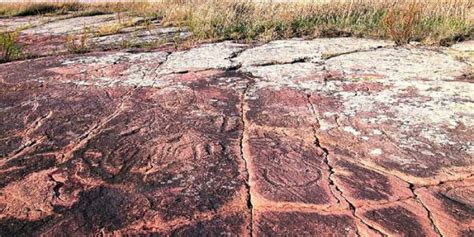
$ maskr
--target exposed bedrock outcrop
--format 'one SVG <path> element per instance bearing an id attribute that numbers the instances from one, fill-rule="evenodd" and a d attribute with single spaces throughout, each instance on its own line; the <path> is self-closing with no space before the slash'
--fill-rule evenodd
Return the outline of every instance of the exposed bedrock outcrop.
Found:
<path id="1" fill-rule="evenodd" d="M 48 57 L 2 64 L 0 70 L 0 236 L 25 235 L 88 235 L 95 234 L 203 236 L 228 235 L 258 236 L 289 235 L 376 236 L 470 236 L 473 232 L 473 139 L 474 114 L 472 65 L 443 51 L 430 48 L 396 47 L 385 41 L 344 38 L 332 39 L 275 41 L 259 47 L 228 42 L 201 45 L 193 49 L 174 52 L 110 52 Z"/>

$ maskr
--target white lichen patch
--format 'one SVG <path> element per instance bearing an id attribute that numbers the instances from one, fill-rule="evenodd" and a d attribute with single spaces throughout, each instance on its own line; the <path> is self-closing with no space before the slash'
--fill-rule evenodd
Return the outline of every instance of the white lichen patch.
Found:
<path id="1" fill-rule="evenodd" d="M 342 129 L 345 131 L 355 136 L 359 136 L 361 133 L 354 128 L 350 126 L 346 126 Z"/>
<path id="2" fill-rule="evenodd" d="M 272 65 L 266 66 L 252 66 L 244 67 L 239 70 L 241 72 L 246 72 L 251 74 L 252 76 L 261 78 L 278 83 L 284 83 L 289 81 L 293 81 L 297 79 L 312 77 L 322 72 L 322 67 L 317 65 L 313 63 L 295 63 L 293 64 Z"/>
<path id="3" fill-rule="evenodd" d="M 296 62 L 322 62 L 323 58 L 356 51 L 367 50 L 391 45 L 392 43 L 385 41 L 354 38 L 338 38 L 326 39 L 322 39 L 306 40 L 298 39 L 274 41 L 264 45 L 249 49 L 241 53 L 234 61 L 240 64 L 244 67 L 274 64 L 286 64 Z"/>
<path id="4" fill-rule="evenodd" d="M 469 65 L 456 60 L 448 55 L 427 49 L 411 48 L 387 48 L 366 52 L 361 52 L 338 56 L 327 60 L 326 65 L 328 70 L 334 72 L 339 72 L 344 74 L 346 78 L 363 78 L 368 76 L 377 75 L 389 80 L 411 80 L 416 79 L 439 80 L 452 80 L 462 76 L 472 68 Z"/>
<path id="5" fill-rule="evenodd" d="M 372 150 L 371 149 L 370 154 L 372 156 L 379 156 L 383 154 L 383 152 L 380 148 L 376 148 Z"/>
<path id="6" fill-rule="evenodd" d="M 377 129 L 373 129 L 372 132 L 372 134 L 377 135 L 382 135 L 383 134 L 382 131 L 381 131 Z"/>
<path id="7" fill-rule="evenodd" d="M 155 72 L 159 65 L 166 60 L 168 53 L 164 52 L 136 53 L 117 52 L 107 54 L 79 56 L 65 60 L 62 64 L 72 68 L 79 69 L 80 73 L 84 75 L 85 80 L 71 80 L 71 82 L 80 85 L 114 86 L 114 85 L 137 86 L 146 87 L 144 86 L 159 87 L 166 85 L 168 81 L 163 78 L 158 77 Z M 116 72 L 121 69 L 120 73 L 116 73 L 112 75 L 103 74 L 97 72 Z"/>
<path id="8" fill-rule="evenodd" d="M 195 71 L 211 69 L 228 69 L 234 66 L 230 59 L 239 52 L 244 49 L 245 45 L 229 42 L 221 42 L 223 43 L 207 44 L 185 51 L 174 52 L 169 56 L 167 61 L 158 69 L 161 74 L 178 73 L 190 71 Z"/>

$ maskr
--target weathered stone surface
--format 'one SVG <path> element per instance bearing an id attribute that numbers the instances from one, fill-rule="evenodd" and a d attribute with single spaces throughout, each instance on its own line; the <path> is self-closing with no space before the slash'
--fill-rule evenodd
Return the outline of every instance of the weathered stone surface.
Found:
<path id="1" fill-rule="evenodd" d="M 120 23 L 116 16 L 112 14 L 105 15 L 85 16 L 79 17 L 75 17 L 54 21 L 49 22 L 36 27 L 29 28 L 21 32 L 26 34 L 45 35 L 59 35 L 76 34 L 88 29 L 92 31 L 101 26 L 106 26 L 112 24 L 118 24 Z M 133 23 L 143 19 L 141 18 L 131 18 L 129 19 L 123 19 L 124 21 L 129 20 Z"/>
<path id="2" fill-rule="evenodd" d="M 468 65 L 445 56 L 447 55 L 416 49 L 381 49 L 372 52 L 351 54 L 329 59 L 326 66 L 331 75 L 324 87 L 316 89 L 311 98 L 319 114 L 321 142 L 331 149 L 338 147 L 348 150 L 365 165 L 377 169 L 381 169 L 398 176 L 406 181 L 423 184 L 432 184 L 446 180 L 454 180 L 469 176 L 472 172 L 472 158 L 473 153 L 472 136 L 473 98 L 470 92 L 474 89 L 469 77 L 463 77 L 471 69 Z M 360 63 L 363 57 L 365 63 Z M 341 142 L 340 137 L 346 137 Z"/>
<path id="3" fill-rule="evenodd" d="M 451 46 L 451 48 L 460 51 L 466 51 L 464 52 L 474 51 L 474 40 L 468 40 L 470 41 L 465 41 L 458 43 L 455 44 Z"/>
<path id="4" fill-rule="evenodd" d="M 363 207 L 358 210 L 356 214 L 362 216 L 366 222 L 384 234 L 390 236 L 437 236 L 437 234 L 431 225 L 430 221 L 428 218 L 428 214 L 416 201 L 410 200 L 400 202 L 392 203 L 384 205 L 368 207 Z"/>
<path id="5" fill-rule="evenodd" d="M 324 69 L 323 66 L 317 65 L 313 63 L 307 62 L 301 62 L 303 63 L 285 64 L 281 64 L 262 66 L 256 66 L 242 67 L 239 71 L 252 74 L 252 76 L 261 78 L 268 81 L 280 81 L 280 83 L 289 82 L 299 79 L 311 78 L 313 81 L 315 76 L 322 73 Z M 290 86 L 289 84 L 284 86 Z M 297 88 L 300 85 L 296 85 Z"/>
<path id="6" fill-rule="evenodd" d="M 119 19 L 118 15 L 109 14 L 107 15 L 83 16 L 77 16 L 69 15 L 50 17 L 42 17 L 38 16 L 30 17 L 17 17 L 0 19 L 0 31 L 18 31 L 20 34 L 18 40 L 24 54 L 31 56 L 45 56 L 71 53 L 66 46 L 74 41 L 77 47 L 82 47 L 86 50 L 93 51 L 101 51 L 126 48 L 157 47 L 178 40 L 182 40 L 190 36 L 190 33 L 183 29 L 175 27 L 162 27 L 159 21 L 154 21 L 148 22 L 146 26 L 141 23 L 146 19 L 139 17 L 133 17 L 126 14 L 122 14 Z M 85 45 L 81 46 L 81 41 L 84 34 L 85 36 Z"/>
<path id="7" fill-rule="evenodd" d="M 455 44 L 446 50 L 444 51 L 447 53 L 469 64 L 474 67 L 474 41 L 472 40 L 470 41 L 466 41 L 458 43 Z M 474 70 L 471 70 L 471 75 L 474 74 Z"/>
<path id="8" fill-rule="evenodd" d="M 80 233 L 85 234 L 103 231 L 114 233 L 134 233 L 140 230 L 151 232 L 170 233 L 176 231 L 183 234 L 202 225 L 195 221 L 209 219 L 214 227 L 205 226 L 202 233 L 218 233 L 225 231 L 246 233 L 248 220 L 244 179 L 240 172 L 243 168 L 240 152 L 240 97 L 239 86 L 233 89 L 219 86 L 220 81 L 232 81 L 244 83 L 238 75 L 203 77 L 161 90 L 150 87 L 135 89 L 128 87 L 101 87 L 77 86 L 65 80 L 56 87 L 54 78 L 68 74 L 57 74 L 52 66 L 51 77 L 43 82 L 45 86 L 18 83 L 14 88 L 8 88 L 2 97 L 2 119 L 5 125 L 13 125 L 7 114 L 21 115 L 20 110 L 30 114 L 31 106 L 36 107 L 31 115 L 27 114 L 24 121 L 19 128 L 2 128 L 2 138 L 6 145 L 2 150 L 2 183 L 1 200 L 2 210 L 0 223 L 3 234 L 9 235 L 26 231 L 31 234 L 46 233 L 55 234 Z M 128 57 L 116 55 L 105 59 L 90 56 L 68 59 L 61 65 L 69 65 L 80 61 L 85 65 L 97 65 L 96 61 L 107 62 Z M 238 215 L 230 218 L 225 223 L 212 221 L 213 215 Z M 24 201 L 20 190 L 31 190 L 26 193 L 36 201 Z M 23 138 L 14 144 L 10 135 L 16 133 Z M 27 91 L 30 96 L 17 97 Z M 4 82 L 11 80 L 10 75 L 6 75 Z M 32 211 L 23 212 L 25 206 Z"/>
<path id="9" fill-rule="evenodd" d="M 446 80 L 455 80 L 462 76 L 470 69 L 469 65 L 461 63 L 453 58 L 431 49 L 405 48 L 389 48 L 366 52 L 362 52 L 340 56 L 328 60 L 326 64 L 328 71 L 335 73 L 334 77 L 341 76 L 345 78 L 360 79 L 379 79 L 381 78 L 389 80 L 427 80 L 431 81 Z M 362 64 L 361 59 L 364 60 Z"/>
<path id="10" fill-rule="evenodd" d="M 338 201 L 332 194 L 328 179 L 329 173 L 328 168 L 325 162 L 324 151 L 314 143 L 316 143 L 313 133 L 311 113 L 306 95 L 300 91 L 291 89 L 282 89 L 278 91 L 269 89 L 247 92 L 248 99 L 245 119 L 247 125 L 245 134 L 244 155 L 249 161 L 250 181 L 252 185 L 252 203 L 256 206 L 296 205 L 302 207 L 312 207 L 317 206 L 323 208 L 335 205 Z"/>
<path id="11" fill-rule="evenodd" d="M 0 236 L 25 235 L 164 235 L 189 236 L 216 235 L 271 236 L 275 235 L 390 236 L 469 236 L 472 232 L 473 119 L 474 103 L 470 64 L 433 49 L 406 47 L 391 48 L 390 43 L 345 39 L 311 41 L 293 40 L 255 47 L 228 42 L 208 44 L 176 52 L 159 50 L 148 52 L 98 52 L 81 55 L 66 55 L 0 64 Z M 271 61 L 293 50 L 300 52 L 279 61 Z M 312 44 L 320 51 L 306 55 Z M 257 61 L 244 63 L 254 55 Z M 277 49 L 264 52 L 267 47 Z"/>
<path id="12" fill-rule="evenodd" d="M 392 45 L 392 43 L 385 41 L 370 40 L 354 38 L 338 38 L 336 39 L 326 39 L 304 40 L 297 39 L 293 40 L 286 40 L 274 41 L 267 44 L 244 51 L 243 53 L 236 57 L 234 61 L 240 64 L 244 67 L 251 66 L 258 66 L 274 64 L 294 63 L 295 62 L 307 61 L 320 62 L 323 58 L 346 53 L 363 50 L 367 50 Z"/>
<path id="13" fill-rule="evenodd" d="M 37 16 L 17 17 L 5 18 L 0 18 L 0 32 L 8 31 L 9 32 L 13 31 L 22 30 L 40 25 L 45 23 L 63 19 L 71 17 L 67 15 L 63 16 L 45 16 L 35 15 Z"/>
<path id="14" fill-rule="evenodd" d="M 376 236 L 376 234 L 370 230 L 359 226 L 358 222 L 351 216 L 350 212 L 331 212 L 331 214 L 324 213 L 304 212 L 292 211 L 294 212 L 285 212 L 266 211 L 256 213 L 254 220 L 255 221 L 254 232 L 256 236 L 288 236 L 288 235 L 303 236 Z"/>
<path id="15" fill-rule="evenodd" d="M 392 176 L 383 174 L 362 166 L 362 165 L 351 162 L 352 157 L 342 155 L 341 152 L 336 150 L 330 158 L 332 167 L 334 167 L 334 181 L 338 188 L 344 195 L 354 206 L 359 207 L 373 204 L 377 204 L 387 202 L 392 202 L 406 199 L 413 196 L 408 184 Z"/>
<path id="16" fill-rule="evenodd" d="M 474 232 L 474 179 L 471 178 L 460 182 L 447 183 L 436 187 L 425 187 L 415 190 L 423 203 L 431 213 L 433 221 L 439 229 L 440 233 L 444 236 L 468 236 Z"/>
<path id="17" fill-rule="evenodd" d="M 145 29 L 141 29 L 138 27 L 131 27 L 126 29 L 122 29 L 119 34 L 115 34 L 103 36 L 95 37 L 93 40 L 96 46 L 103 49 L 110 49 L 128 47 L 138 47 L 145 46 L 148 44 L 152 45 L 155 44 L 161 44 L 172 41 L 177 39 L 182 40 L 190 36 L 190 33 L 179 28 L 175 27 L 163 28 Z"/>
<path id="18" fill-rule="evenodd" d="M 175 73 L 182 73 L 190 71 L 196 71 L 212 69 L 228 69 L 232 68 L 234 64 L 231 62 L 231 58 L 244 49 L 246 45 L 229 42 L 223 42 L 221 43 L 204 45 L 185 51 L 181 51 L 172 53 L 160 69 L 160 73 L 164 74 Z"/>

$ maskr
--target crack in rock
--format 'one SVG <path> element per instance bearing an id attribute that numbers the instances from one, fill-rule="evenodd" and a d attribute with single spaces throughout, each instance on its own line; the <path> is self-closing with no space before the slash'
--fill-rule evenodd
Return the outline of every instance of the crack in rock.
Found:
<path id="1" fill-rule="evenodd" d="M 248 228 L 249 232 L 249 236 L 253 236 L 253 208 L 251 192 L 250 175 L 249 165 L 248 158 L 245 157 L 245 153 L 244 148 L 246 140 L 246 136 L 247 124 L 245 120 L 245 115 L 246 101 L 247 93 L 249 89 L 252 85 L 253 81 L 250 77 L 246 77 L 249 81 L 244 89 L 242 93 L 240 108 L 240 115 L 242 126 L 242 132 L 240 142 L 240 147 L 241 157 L 244 163 L 245 169 L 245 173 L 246 177 L 245 184 L 247 191 L 247 206 L 249 210 L 250 214 L 250 224 Z"/>
<path id="2" fill-rule="evenodd" d="M 411 193 L 412 193 L 412 196 L 407 198 L 406 200 L 407 200 L 413 198 L 416 202 L 420 204 L 423 209 L 427 212 L 427 218 L 429 219 L 431 226 L 433 229 L 438 235 L 439 236 L 443 237 L 442 233 L 436 225 L 432 217 L 431 211 L 428 208 L 421 200 L 418 196 L 415 191 L 416 190 L 416 186 L 412 183 L 394 174 L 378 169 L 374 168 L 376 167 L 367 166 L 363 163 L 357 163 L 360 165 L 368 169 L 370 169 L 388 176 L 390 176 L 394 177 L 403 182 L 407 184 Z M 424 187 L 437 186 L 442 184 L 446 182 L 439 182 L 438 184 L 434 185 L 429 185 L 421 186 L 419 187 Z M 396 203 L 396 202 L 405 200 L 406 199 L 399 199 L 401 200 L 396 200 L 388 203 Z M 389 204 L 387 203 L 380 203 L 383 204 Z M 366 206 L 370 206 L 372 205 L 368 205 Z"/>
<path id="3" fill-rule="evenodd" d="M 442 233 L 436 225 L 432 217 L 432 213 L 431 212 L 428 208 L 421 200 L 416 193 L 415 190 L 416 189 L 414 184 L 410 183 L 407 184 L 409 184 L 409 188 L 413 195 L 417 203 L 418 203 L 426 210 L 428 219 L 429 219 L 431 225 L 434 230 L 439 236 L 443 237 Z"/>
<path id="4" fill-rule="evenodd" d="M 324 53 L 321 55 L 321 59 L 324 61 L 329 59 L 341 56 L 346 55 L 357 53 L 370 52 L 375 51 L 379 49 L 393 48 L 395 46 L 391 45 L 381 45 L 376 47 L 367 49 L 362 49 L 344 52 L 334 53 L 330 53 L 324 54 Z"/>
<path id="5" fill-rule="evenodd" d="M 53 176 L 54 175 L 50 174 L 48 176 L 50 180 L 51 181 L 55 183 L 54 187 L 53 188 L 53 198 L 56 198 L 61 200 L 60 195 L 61 195 L 60 190 L 64 185 L 64 183 L 56 180 Z"/>
<path id="6" fill-rule="evenodd" d="M 372 230 L 382 236 L 386 236 L 382 232 L 374 227 L 375 226 L 370 225 L 357 215 L 357 209 L 353 203 L 349 201 L 347 197 L 345 197 L 343 192 L 334 181 L 332 177 L 335 172 L 333 167 L 330 163 L 329 158 L 329 150 L 321 145 L 319 138 L 317 135 L 317 131 L 316 126 L 313 125 L 313 136 L 315 140 L 315 145 L 323 150 L 324 154 L 323 153 L 324 158 L 323 163 L 328 167 L 329 173 L 328 180 L 330 185 L 332 185 L 335 189 L 349 206 L 352 213 L 353 217 L 357 219 L 368 228 Z M 311 95 L 307 94 L 307 99 L 309 106 L 311 112 L 316 119 L 319 125 L 319 119 L 317 118 L 317 114 L 313 104 L 312 104 L 310 99 Z M 339 204 L 341 202 L 333 192 L 333 196 L 337 199 Z M 355 233 L 360 236 L 359 232 Z"/>

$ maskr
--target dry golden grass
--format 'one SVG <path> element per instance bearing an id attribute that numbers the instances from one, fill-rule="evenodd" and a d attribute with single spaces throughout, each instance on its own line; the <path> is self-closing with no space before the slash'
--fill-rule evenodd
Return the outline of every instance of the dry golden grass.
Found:
<path id="1" fill-rule="evenodd" d="M 104 3 L 80 4 L 69 1 L 69 3 L 51 3 L 49 9 L 46 5 L 24 4 L 6 4 L 0 5 L 0 13 L 4 15 L 25 15 L 37 13 L 55 14 L 75 11 L 81 14 L 92 13 L 106 13 L 126 11 L 138 15 L 161 19 L 164 25 L 169 25 L 187 27 L 193 34 L 194 41 L 231 39 L 252 41 L 251 40 L 267 41 L 277 39 L 296 37 L 312 37 L 351 36 L 389 38 L 400 44 L 415 40 L 430 44 L 436 43 L 447 44 L 460 39 L 472 38 L 474 29 L 473 8 L 474 4 L 472 0 L 340 0 L 294 1 L 290 2 L 272 1 L 218 0 L 164 0 L 155 2 Z M 35 6 L 40 9 L 35 11 Z"/>
<path id="2" fill-rule="evenodd" d="M 325 3 L 256 3 L 244 1 L 199 1 L 192 4 L 176 4 L 171 7 L 161 9 L 161 15 L 165 23 L 173 25 L 182 25 L 188 27 L 197 39 L 236 39 L 251 40 L 255 39 L 263 41 L 293 37 L 306 37 L 356 36 L 367 37 L 390 38 L 400 43 L 405 43 L 411 40 L 418 40 L 427 43 L 436 43 L 459 37 L 472 37 L 473 29 L 473 21 L 472 17 L 473 5 L 472 1 L 466 0 L 412 1 L 408 0 L 391 1 L 371 0 L 336 1 Z"/>

